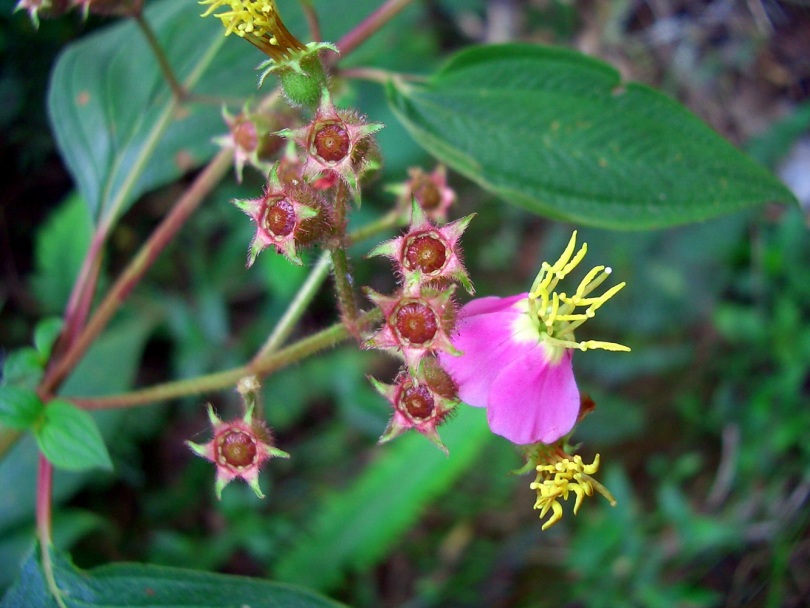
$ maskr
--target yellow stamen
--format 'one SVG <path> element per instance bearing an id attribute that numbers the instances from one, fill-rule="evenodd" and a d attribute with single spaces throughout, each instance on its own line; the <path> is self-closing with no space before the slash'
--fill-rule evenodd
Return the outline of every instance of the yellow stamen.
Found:
<path id="1" fill-rule="evenodd" d="M 201 5 L 210 5 L 202 15 L 204 17 L 211 15 L 219 8 L 226 7 L 230 9 L 214 15 L 224 24 L 226 36 L 233 33 L 249 41 L 276 61 L 289 58 L 295 51 L 301 51 L 306 49 L 305 45 L 295 38 L 286 28 L 282 21 L 275 4 L 275 0 L 199 0 Z"/>
<path id="2" fill-rule="evenodd" d="M 537 499 L 533 507 L 540 510 L 539 518 L 544 518 L 551 510 L 552 516 L 541 526 L 544 531 L 556 523 L 563 517 L 563 509 L 559 501 L 568 499 L 570 493 L 575 495 L 574 514 L 578 513 L 585 496 L 591 497 L 595 491 L 605 497 L 613 507 L 617 501 L 606 488 L 590 476 L 599 470 L 600 458 L 598 453 L 591 464 L 585 464 L 580 455 L 575 455 L 573 459 L 563 458 L 551 452 L 544 455 L 548 459 L 547 464 L 536 465 L 537 477 L 529 486 L 537 493 Z"/>
<path id="3" fill-rule="evenodd" d="M 617 343 L 598 341 L 575 341 L 573 332 L 588 319 L 594 317 L 597 310 L 624 287 L 626 283 L 621 283 L 596 296 L 591 294 L 612 274 L 612 268 L 603 266 L 597 266 L 590 270 L 582 280 L 572 296 L 555 290 L 560 281 L 567 277 L 579 264 L 584 258 L 587 252 L 587 244 L 583 243 L 579 250 L 574 254 L 577 233 L 575 230 L 565 249 L 559 259 L 552 266 L 544 261 L 529 293 L 531 314 L 536 315 L 545 331 L 544 342 L 554 346 L 584 350 L 593 349 L 602 349 L 614 351 L 630 351 L 628 347 Z"/>

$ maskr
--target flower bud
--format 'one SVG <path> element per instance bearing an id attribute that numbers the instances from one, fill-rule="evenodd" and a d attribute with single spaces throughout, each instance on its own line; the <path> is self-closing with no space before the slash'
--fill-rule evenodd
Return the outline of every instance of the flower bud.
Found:
<path id="1" fill-rule="evenodd" d="M 274 133 L 282 128 L 288 121 L 289 117 L 283 114 L 252 111 L 247 104 L 238 115 L 231 115 L 224 107 L 222 113 L 229 130 L 228 135 L 215 138 L 214 142 L 224 148 L 234 149 L 234 162 L 238 180 L 241 184 L 244 165 L 249 164 L 263 173 L 268 173 L 271 167 L 270 159 L 283 147 L 285 141 Z"/>
<path id="2" fill-rule="evenodd" d="M 441 164 L 429 175 L 420 168 L 412 168 L 408 170 L 410 179 L 403 184 L 390 189 L 400 196 L 400 204 L 409 206 L 414 199 L 427 217 L 434 222 L 443 223 L 447 220 L 447 212 L 450 205 L 454 203 L 457 197 L 455 191 L 447 185 L 446 168 Z"/>
<path id="3" fill-rule="evenodd" d="M 47 18 L 56 18 L 62 15 L 72 8 L 71 0 L 19 0 L 13 12 L 25 10 L 28 14 L 31 21 L 35 29 L 39 28 L 40 17 Z"/>
<path id="4" fill-rule="evenodd" d="M 461 258 L 461 249 L 459 240 L 474 215 L 470 215 L 441 227 L 433 226 L 415 200 L 412 204 L 412 220 L 408 231 L 405 235 L 379 245 L 369 252 L 369 256 L 382 255 L 392 258 L 396 264 L 397 270 L 404 278 L 407 291 L 412 292 L 419 289 L 421 285 L 428 283 L 438 287 L 445 285 L 449 282 L 455 281 L 463 285 L 468 292 L 472 294 L 474 290 Z"/>
<path id="5" fill-rule="evenodd" d="M 410 429 L 414 429 L 428 438 L 444 452 L 448 453 L 437 432 L 437 427 L 444 422 L 458 403 L 458 398 L 448 398 L 439 393 L 418 373 L 413 377 L 407 370 L 401 370 L 393 385 L 388 385 L 371 378 L 370 380 L 378 392 L 389 401 L 395 411 L 378 443 L 384 443 L 400 435 Z"/>
<path id="6" fill-rule="evenodd" d="M 382 310 L 384 322 L 382 328 L 373 336 L 366 341 L 364 347 L 390 350 L 401 354 L 409 368 L 416 369 L 420 361 L 425 355 L 439 351 L 455 354 L 459 352 L 452 346 L 449 336 L 455 321 L 455 309 L 451 298 L 456 286 L 452 286 L 440 292 L 428 289 L 423 290 L 420 295 L 407 295 L 402 292 L 391 297 L 383 296 L 366 287 L 366 295 Z"/>
<path id="7" fill-rule="evenodd" d="M 281 131 L 281 135 L 299 144 L 306 152 L 307 158 L 304 164 L 303 174 L 307 179 L 326 176 L 335 175 L 348 185 L 356 199 L 359 194 L 359 180 L 363 173 L 370 169 L 376 158 L 374 152 L 376 148 L 369 137 L 384 126 L 379 123 L 367 123 L 352 111 L 335 109 L 328 91 L 325 87 L 322 91 L 321 103 L 312 121 L 300 129 Z"/>
<path id="8" fill-rule="evenodd" d="M 240 478 L 246 481 L 260 499 L 264 497 L 258 482 L 259 471 L 264 462 L 273 457 L 289 458 L 289 454 L 273 446 L 270 432 L 263 423 L 253 418 L 253 405 L 249 406 L 243 418 L 224 422 L 215 414 L 213 408 L 209 403 L 208 412 L 214 435 L 212 440 L 203 446 L 189 441 L 185 442 L 196 454 L 209 460 L 216 465 L 217 471 L 215 486 L 216 495 L 220 500 L 223 488 L 235 478 Z"/>
<path id="9" fill-rule="evenodd" d="M 271 245 L 280 253 L 300 266 L 302 262 L 297 253 L 297 247 L 311 244 L 328 236 L 331 230 L 331 218 L 325 202 L 313 188 L 297 181 L 282 183 L 278 178 L 277 172 L 274 167 L 263 196 L 257 199 L 231 201 L 246 213 L 256 223 L 256 233 L 250 246 L 247 266 L 251 266 L 260 252 Z"/>

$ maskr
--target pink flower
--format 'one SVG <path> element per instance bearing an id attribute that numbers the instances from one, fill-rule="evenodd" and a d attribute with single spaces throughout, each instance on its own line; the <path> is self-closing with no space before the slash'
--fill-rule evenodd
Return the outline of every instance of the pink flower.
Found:
<path id="1" fill-rule="evenodd" d="M 461 357 L 439 352 L 440 362 L 458 385 L 460 399 L 471 406 L 486 407 L 491 430 L 516 444 L 551 443 L 570 433 L 577 420 L 580 407 L 580 397 L 572 366 L 572 348 L 583 350 L 595 348 L 624 351 L 629 348 L 614 343 L 594 341 L 575 342 L 573 332 L 605 302 L 623 287 L 623 282 L 597 297 L 590 294 L 610 275 L 611 269 L 599 266 L 588 272 L 572 296 L 553 291 L 557 285 L 583 258 L 588 247 L 584 244 L 574 257 L 575 231 L 566 250 L 554 265 L 544 263 L 531 291 L 505 298 L 489 297 L 474 300 L 460 309 L 453 344 L 462 353 Z"/>
<path id="2" fill-rule="evenodd" d="M 460 310 L 454 346 L 464 354 L 458 357 L 440 355 L 442 364 L 459 386 L 459 396 L 462 401 L 475 407 L 486 407 L 491 430 L 517 444 L 551 443 L 571 431 L 578 415 L 580 398 L 573 372 L 571 352 L 567 350 L 557 362 L 551 362 L 549 354 L 532 326 L 528 308 L 528 293 L 505 298 L 491 297 L 474 300 Z"/>

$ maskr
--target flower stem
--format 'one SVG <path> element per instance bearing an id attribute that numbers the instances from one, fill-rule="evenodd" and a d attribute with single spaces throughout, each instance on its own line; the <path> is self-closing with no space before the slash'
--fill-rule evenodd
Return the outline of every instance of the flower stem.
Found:
<path id="1" fill-rule="evenodd" d="M 330 257 L 328 253 L 324 252 L 301 287 L 265 343 L 252 360 L 259 360 L 277 349 L 285 341 L 315 295 L 329 273 L 329 265 Z"/>
<path id="2" fill-rule="evenodd" d="M 339 323 L 295 343 L 283 349 L 255 359 L 246 365 L 240 367 L 190 379 L 171 382 L 128 393 L 103 397 L 67 397 L 76 405 L 88 410 L 122 408 L 191 395 L 214 391 L 233 386 L 242 378 L 249 375 L 264 376 L 301 360 L 315 353 L 334 346 L 348 338 L 350 334 L 344 324 Z M 359 323 L 362 327 L 367 327 L 380 319 L 379 309 L 374 309 L 360 316 Z"/>
<path id="3" fill-rule="evenodd" d="M 137 11 L 133 16 L 133 18 L 143 34 L 151 50 L 158 62 L 161 71 L 177 101 L 185 101 L 188 96 L 188 91 L 181 85 L 169 63 L 163 48 L 160 44 L 151 26 L 143 15 L 142 11 Z"/>
<path id="4" fill-rule="evenodd" d="M 232 161 L 232 150 L 222 150 L 197 177 L 194 182 L 142 247 L 109 291 L 88 323 L 57 364 L 49 370 L 40 387 L 41 396 L 45 399 L 57 388 L 79 361 L 94 340 L 101 332 L 120 305 L 207 194 L 226 173 Z"/>
<path id="5" fill-rule="evenodd" d="M 348 239 L 346 234 L 347 226 L 347 208 L 350 203 L 348 190 L 342 182 L 338 182 L 336 189 L 334 205 L 337 237 L 331 252 L 333 273 L 335 281 L 335 286 L 341 318 L 352 336 L 359 340 L 360 335 L 357 323 L 358 310 L 354 287 L 350 272 L 349 258 L 347 253 Z"/>
<path id="6" fill-rule="evenodd" d="M 414 1 L 412 0 L 388 0 L 352 30 L 342 37 L 336 45 L 340 52 L 341 56 L 344 56 L 352 51 L 380 29 L 384 25 L 410 4 Z"/>

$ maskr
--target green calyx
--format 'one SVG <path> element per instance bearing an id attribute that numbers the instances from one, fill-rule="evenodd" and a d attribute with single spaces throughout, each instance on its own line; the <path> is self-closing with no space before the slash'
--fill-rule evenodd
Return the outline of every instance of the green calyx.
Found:
<path id="1" fill-rule="evenodd" d="M 259 82 L 260 88 L 266 77 L 273 72 L 278 76 L 285 95 L 291 105 L 311 107 L 317 106 L 321 97 L 321 92 L 326 86 L 328 78 L 319 56 L 320 51 L 325 49 L 338 53 L 338 49 L 331 43 L 309 43 L 304 50 L 295 53 L 289 58 L 282 61 L 269 60 L 259 65 L 259 69 L 263 69 Z"/>

